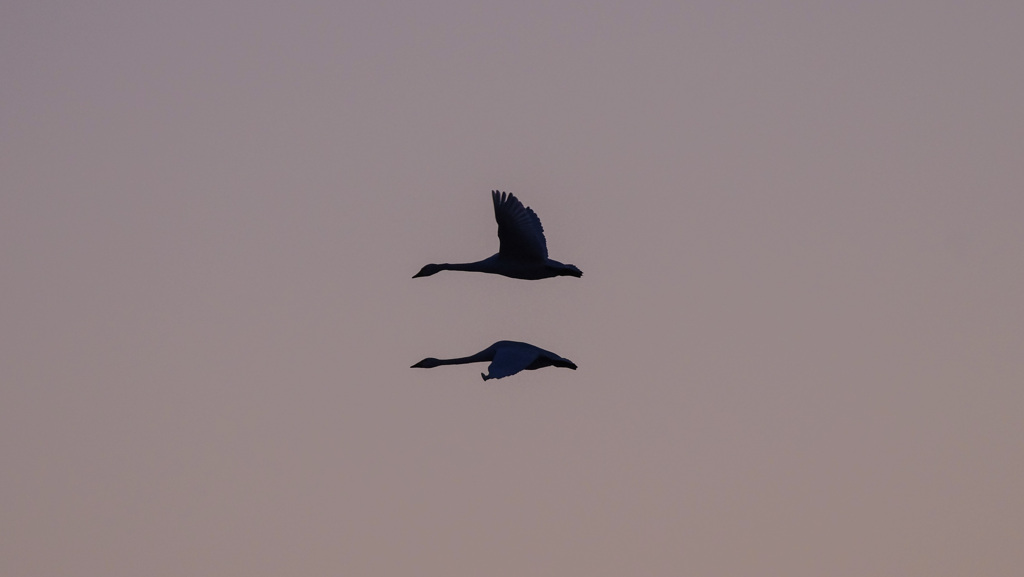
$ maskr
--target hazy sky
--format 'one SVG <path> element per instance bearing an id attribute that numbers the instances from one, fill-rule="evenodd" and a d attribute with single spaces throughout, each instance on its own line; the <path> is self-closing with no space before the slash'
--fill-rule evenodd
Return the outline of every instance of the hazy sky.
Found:
<path id="1" fill-rule="evenodd" d="M 803 2 L 89 2 L 6 2 L 0 15 L 0 575 L 35 577 L 416 575 L 561 576 L 1010 576 L 1024 568 L 1024 2 Z M 580 266 L 585 276 L 531 282 L 465 272 L 410 279 L 424 263 L 480 260 L 497 250 L 491 189 L 510 190 L 540 214 L 552 258 Z M 484 365 L 409 369 L 420 358 L 471 355 L 499 339 L 525 340 L 574 360 L 580 370 L 546 369 L 483 383 Z"/>

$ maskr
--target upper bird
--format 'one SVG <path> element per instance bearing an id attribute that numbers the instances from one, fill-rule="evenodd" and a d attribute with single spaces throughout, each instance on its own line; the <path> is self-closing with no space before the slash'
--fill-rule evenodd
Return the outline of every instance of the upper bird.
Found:
<path id="1" fill-rule="evenodd" d="M 410 368 L 432 368 L 443 365 L 462 364 L 491 361 L 488 368 L 489 374 L 481 373 L 483 380 L 498 379 L 515 374 L 523 370 L 533 370 L 550 366 L 577 369 L 577 365 L 571 361 L 551 352 L 527 343 L 512 341 L 499 341 L 482 351 L 472 356 L 449 359 L 426 358 L 415 364 Z"/>
<path id="2" fill-rule="evenodd" d="M 498 253 L 481 261 L 469 263 L 455 263 L 427 264 L 413 278 L 429 276 L 444 270 L 471 271 L 498 274 L 518 279 L 535 280 L 559 276 L 582 277 L 582 272 L 576 266 L 559 262 L 549 258 L 543 228 L 539 219 L 533 210 L 525 206 L 511 193 L 491 191 L 500 244 Z"/>

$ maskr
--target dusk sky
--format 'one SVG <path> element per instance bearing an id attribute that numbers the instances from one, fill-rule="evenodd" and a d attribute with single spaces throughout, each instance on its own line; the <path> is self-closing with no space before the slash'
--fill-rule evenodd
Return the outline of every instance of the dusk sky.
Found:
<path id="1" fill-rule="evenodd" d="M 0 574 L 13 577 L 360 576 L 1013 576 L 1024 566 L 1024 2 L 794 2 L 406 2 L 125 1 L 15 2 L 0 7 Z M 539 214 L 552 258 L 580 267 L 584 276 L 529 281 L 461 271 L 411 279 L 425 263 L 479 261 L 498 250 L 490 190 L 510 191 Z M 548 368 L 483 382 L 484 364 L 410 369 L 420 358 L 468 356 L 501 339 L 525 341 L 572 359 L 579 369 Z"/>

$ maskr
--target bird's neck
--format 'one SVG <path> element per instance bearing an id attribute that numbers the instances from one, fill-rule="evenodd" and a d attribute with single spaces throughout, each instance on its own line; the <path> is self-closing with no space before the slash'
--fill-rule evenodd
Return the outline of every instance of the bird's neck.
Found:
<path id="1" fill-rule="evenodd" d="M 444 269 L 455 271 L 482 272 L 488 272 L 493 268 L 488 266 L 489 260 L 467 263 L 447 263 L 440 266 Z"/>
<path id="2" fill-rule="evenodd" d="M 443 265 L 444 269 L 455 271 L 470 271 L 472 272 L 479 271 L 479 263 L 474 262 L 472 263 L 452 263 Z"/>
<path id="3" fill-rule="evenodd" d="M 482 351 L 479 353 L 465 357 L 446 359 L 438 359 L 440 365 L 455 365 L 489 361 L 491 357 L 487 355 L 487 351 Z"/>

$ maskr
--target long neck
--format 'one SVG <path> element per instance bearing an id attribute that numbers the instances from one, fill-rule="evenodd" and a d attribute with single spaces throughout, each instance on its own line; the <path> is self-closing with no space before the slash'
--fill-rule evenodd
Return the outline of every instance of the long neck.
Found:
<path id="1" fill-rule="evenodd" d="M 487 266 L 487 261 L 477 261 L 479 262 L 465 263 L 449 263 L 441 264 L 440 267 L 443 270 L 477 272 L 487 272 L 491 270 L 491 268 Z"/>
<path id="2" fill-rule="evenodd" d="M 470 356 L 457 358 L 445 359 L 438 359 L 437 361 L 439 365 L 452 365 L 465 364 L 479 362 L 484 362 L 492 360 L 493 355 L 489 349 Z"/>

